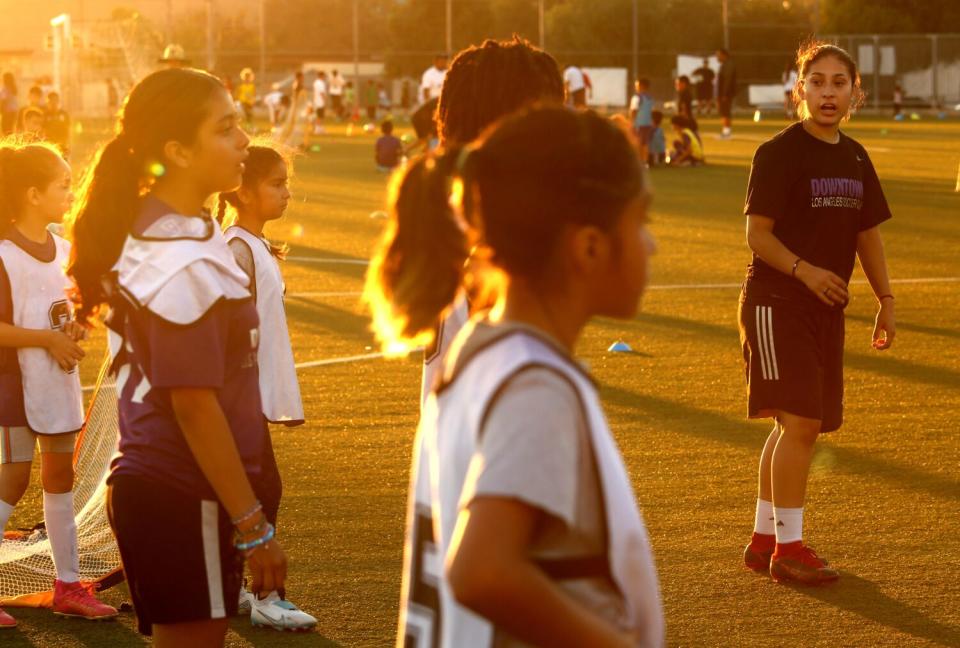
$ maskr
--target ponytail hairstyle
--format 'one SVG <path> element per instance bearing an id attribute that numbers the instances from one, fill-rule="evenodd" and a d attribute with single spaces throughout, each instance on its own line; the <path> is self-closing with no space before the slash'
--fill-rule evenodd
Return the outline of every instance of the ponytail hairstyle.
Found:
<path id="1" fill-rule="evenodd" d="M 137 84 L 126 98 L 118 118 L 115 137 L 100 149 L 81 181 L 79 194 L 81 198 L 74 207 L 71 222 L 73 243 L 68 271 L 75 284 L 71 297 L 77 305 L 77 321 L 89 322 L 107 297 L 101 280 L 115 264 L 139 211 L 140 199 L 165 172 L 164 145 L 174 140 L 187 145 L 194 143 L 200 126 L 208 115 L 208 101 L 218 92 L 224 92 L 224 85 L 213 75 L 194 69 L 173 68 L 152 73 Z"/>
<path id="2" fill-rule="evenodd" d="M 863 105 L 865 97 L 857 64 L 847 51 L 835 45 L 821 41 L 811 40 L 801 44 L 797 54 L 796 63 L 796 68 L 798 72 L 798 79 L 792 91 L 792 98 L 798 114 L 801 120 L 806 119 L 810 114 L 805 101 L 801 96 L 801 87 L 812 65 L 820 59 L 831 56 L 836 58 L 845 65 L 850 76 L 852 88 L 852 94 L 849 112 L 844 116 L 844 120 L 849 119 L 851 114 Z"/>
<path id="3" fill-rule="evenodd" d="M 284 164 L 289 172 L 292 166 L 289 154 L 285 154 L 272 147 L 265 144 L 255 144 L 248 147 L 248 156 L 244 163 L 244 170 L 241 186 L 234 191 L 219 193 L 216 218 L 224 230 L 235 224 L 240 206 L 239 191 L 244 188 L 254 192 L 259 185 L 278 164 Z M 270 253 L 277 259 L 284 260 L 289 250 L 289 246 L 285 244 L 279 245 L 269 242 Z"/>
<path id="4" fill-rule="evenodd" d="M 61 154 L 50 144 L 42 143 L 19 144 L 14 138 L 0 143 L 0 228 L 4 229 L 17 220 L 23 209 L 27 191 L 32 187 L 44 190 L 59 177 L 61 165 L 63 161 Z"/>
<path id="5" fill-rule="evenodd" d="M 563 80 L 555 59 L 551 55 L 516 35 L 510 41 L 487 40 L 479 46 L 472 46 L 458 53 L 448 69 L 437 108 L 436 119 L 441 142 L 445 144 L 470 142 L 478 137 L 484 129 L 499 119 L 533 103 L 563 102 L 564 92 Z"/>
<path id="6" fill-rule="evenodd" d="M 646 190 L 643 173 L 635 148 L 619 127 L 590 111 L 576 112 L 557 107 L 540 107 L 518 113 L 502 121 L 471 147 L 450 147 L 443 155 L 422 157 L 410 165 L 402 176 L 396 177 L 390 196 L 390 219 L 367 272 L 364 300 L 372 310 L 373 330 L 385 349 L 397 351 L 432 342 L 436 321 L 447 311 L 461 286 L 474 281 L 482 293 L 496 277 L 489 274 L 466 277 L 466 261 L 472 253 L 506 275 L 541 282 L 551 270 L 551 259 L 564 226 L 594 226 L 612 232 L 628 203 Z"/>

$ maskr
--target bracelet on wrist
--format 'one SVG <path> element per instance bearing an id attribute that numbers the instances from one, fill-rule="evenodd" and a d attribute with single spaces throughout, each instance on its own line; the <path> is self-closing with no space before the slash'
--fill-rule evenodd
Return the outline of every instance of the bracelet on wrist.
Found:
<path id="1" fill-rule="evenodd" d="M 791 274 L 792 278 L 796 278 L 796 274 L 798 269 L 799 264 L 801 263 L 802 259 L 798 257 L 793 264 Z"/>
<path id="2" fill-rule="evenodd" d="M 885 299 L 895 300 L 895 299 L 894 295 L 890 294 L 885 294 L 883 295 L 877 296 L 878 303 L 882 303 Z"/>
<path id="3" fill-rule="evenodd" d="M 231 523 L 236 526 L 247 520 L 251 518 L 258 513 L 262 511 L 262 505 L 258 500 L 253 507 L 248 511 L 240 516 L 231 520 Z"/>
<path id="4" fill-rule="evenodd" d="M 259 537 L 253 540 L 246 542 L 236 542 L 234 545 L 237 550 L 247 552 L 266 544 L 272 540 L 275 536 L 275 529 L 271 524 L 267 523 L 265 532 Z"/>
<path id="5" fill-rule="evenodd" d="M 236 537 L 241 540 L 247 539 L 262 533 L 265 529 L 268 523 L 266 517 L 262 516 L 260 520 L 253 526 L 247 529 L 242 530 L 238 528 L 235 529 Z"/>

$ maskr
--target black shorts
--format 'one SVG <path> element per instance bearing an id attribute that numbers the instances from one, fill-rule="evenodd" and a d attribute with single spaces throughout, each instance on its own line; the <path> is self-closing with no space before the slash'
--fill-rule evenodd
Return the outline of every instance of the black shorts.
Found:
<path id="1" fill-rule="evenodd" d="M 217 501 L 201 499 L 128 474 L 111 477 L 108 492 L 108 516 L 120 551 L 122 563 L 141 633 L 150 636 L 153 624 L 169 624 L 227 618 L 236 614 L 243 573 L 243 555 L 233 547 L 233 527 L 227 514 Z"/>
<path id="2" fill-rule="evenodd" d="M 319 120 L 323 120 L 325 116 L 325 107 L 319 107 L 315 109 L 316 117 Z"/>
<path id="3" fill-rule="evenodd" d="M 795 305 L 783 298 L 742 297 L 739 309 L 739 329 L 748 390 L 748 414 L 750 418 L 773 417 L 778 410 L 821 422 L 821 433 L 837 430 L 843 422 L 843 381 L 844 315 L 842 310 Z"/>
<path id="4" fill-rule="evenodd" d="M 730 118 L 732 114 L 733 97 L 718 97 L 717 101 L 718 111 L 721 117 Z"/>

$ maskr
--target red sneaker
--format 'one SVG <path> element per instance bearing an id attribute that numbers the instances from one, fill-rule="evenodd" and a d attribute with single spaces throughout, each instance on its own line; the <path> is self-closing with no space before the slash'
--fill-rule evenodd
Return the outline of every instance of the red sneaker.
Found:
<path id="1" fill-rule="evenodd" d="M 774 552 L 776 545 L 775 535 L 761 534 L 754 532 L 752 536 L 751 541 L 746 547 L 743 554 L 744 565 L 749 569 L 759 572 L 767 572 L 770 568 L 771 557 Z"/>
<path id="2" fill-rule="evenodd" d="M 770 561 L 770 574 L 775 582 L 792 580 L 805 584 L 821 584 L 839 579 L 839 572 L 829 566 L 826 560 L 819 558 L 815 551 L 799 542 L 782 545 L 778 545 Z"/>
<path id="3" fill-rule="evenodd" d="M 72 583 L 67 583 L 57 580 L 55 584 L 53 607 L 54 614 L 71 617 L 77 617 L 92 620 L 103 620 L 115 618 L 118 613 L 116 609 L 97 600 L 92 592 L 96 587 L 86 587 L 78 582 Z"/>
<path id="4" fill-rule="evenodd" d="M 0 607 L 0 629 L 16 627 L 17 623 L 15 619 L 7 613 Z"/>

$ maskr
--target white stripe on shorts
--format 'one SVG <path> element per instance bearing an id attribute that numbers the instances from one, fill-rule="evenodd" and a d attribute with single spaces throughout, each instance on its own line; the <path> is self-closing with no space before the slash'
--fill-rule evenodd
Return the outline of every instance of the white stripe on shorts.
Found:
<path id="1" fill-rule="evenodd" d="M 756 334 L 761 364 L 762 374 L 764 380 L 769 380 L 766 356 L 765 354 L 764 341 L 762 333 L 761 316 L 761 306 L 756 306 L 755 308 Z"/>
<path id="2" fill-rule="evenodd" d="M 774 380 L 779 380 L 778 364 L 775 350 L 774 335 L 774 331 L 772 321 L 772 307 L 767 306 L 766 309 L 766 326 L 768 338 L 768 343 L 772 369 Z"/>
<path id="3" fill-rule="evenodd" d="M 772 307 L 766 306 L 756 306 L 755 314 L 757 339 L 761 361 L 761 367 L 764 380 L 779 380 L 779 370 L 776 356 L 772 320 Z"/>
<path id="4" fill-rule="evenodd" d="M 219 531 L 219 505 L 217 501 L 201 500 L 201 522 L 204 556 L 210 603 L 210 619 L 226 618 L 225 610 L 223 584 L 221 569 Z"/>

